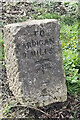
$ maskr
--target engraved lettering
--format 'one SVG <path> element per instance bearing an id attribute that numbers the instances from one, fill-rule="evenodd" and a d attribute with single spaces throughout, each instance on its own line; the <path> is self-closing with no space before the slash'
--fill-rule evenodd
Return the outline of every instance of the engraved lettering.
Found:
<path id="1" fill-rule="evenodd" d="M 48 54 L 53 54 L 53 48 L 51 46 L 50 48 L 46 48 L 44 49 L 40 48 L 36 50 L 28 50 L 27 53 L 29 53 L 31 57 L 32 56 L 38 56 Z M 24 55 L 25 57 L 25 52 Z"/>
<path id="2" fill-rule="evenodd" d="M 39 51 L 37 49 L 37 56 L 39 56 Z"/>
<path id="3" fill-rule="evenodd" d="M 43 52 L 45 51 L 40 48 L 40 55 L 44 55 L 45 53 Z"/>
<path id="4" fill-rule="evenodd" d="M 31 50 L 31 55 L 34 56 L 36 56 L 36 52 L 33 50 L 32 52 Z"/>
<path id="5" fill-rule="evenodd" d="M 43 38 L 44 34 L 44 30 L 40 30 L 40 36 L 42 36 Z"/>
<path id="6" fill-rule="evenodd" d="M 53 39 L 49 38 L 49 41 L 52 43 L 54 43 L 54 37 Z"/>
<path id="7" fill-rule="evenodd" d="M 50 38 L 48 39 L 43 40 L 45 41 L 41 40 L 35 40 L 37 41 L 33 40 L 29 41 L 31 42 L 27 42 L 25 46 L 23 43 L 23 45 L 25 48 L 27 44 L 27 47 L 28 49 L 36 46 L 47 45 L 55 43 L 54 42 L 54 38 Z"/>
<path id="8" fill-rule="evenodd" d="M 34 35 L 36 36 L 38 32 L 39 31 L 34 31 Z"/>
<path id="9" fill-rule="evenodd" d="M 52 54 L 53 52 L 53 48 L 50 48 L 49 53 Z"/>
<path id="10" fill-rule="evenodd" d="M 31 46 L 31 43 L 29 41 L 27 44 L 28 50 Z"/>
<path id="11" fill-rule="evenodd" d="M 44 49 L 46 55 L 47 51 L 45 48 L 45 51 Z"/>
<path id="12" fill-rule="evenodd" d="M 48 39 L 46 39 L 44 45 L 48 45 L 49 42 Z"/>
<path id="13" fill-rule="evenodd" d="M 39 45 L 42 45 L 43 44 L 43 40 L 40 40 L 39 43 Z"/>
<path id="14" fill-rule="evenodd" d="M 32 42 L 32 46 L 36 46 L 36 43 L 33 39 Z"/>
<path id="15" fill-rule="evenodd" d="M 44 74 L 47 68 L 49 69 L 53 68 L 51 66 L 51 61 L 48 57 L 47 59 L 40 59 L 40 60 L 35 62 L 35 66 L 36 72 L 40 71 L 41 70 L 43 74 Z"/>

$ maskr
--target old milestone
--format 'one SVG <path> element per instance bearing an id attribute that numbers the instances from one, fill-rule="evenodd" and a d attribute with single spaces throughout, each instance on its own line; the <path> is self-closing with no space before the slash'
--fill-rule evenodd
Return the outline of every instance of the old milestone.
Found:
<path id="1" fill-rule="evenodd" d="M 26 22 L 18 23 L 11 24 L 4 26 L 5 46 L 5 55 L 7 75 L 9 83 L 10 90 L 12 91 L 16 99 L 22 104 L 26 105 L 30 105 L 42 107 L 50 104 L 56 102 L 62 102 L 66 100 L 67 98 L 67 92 L 65 80 L 64 67 L 63 69 L 62 54 L 60 38 L 60 26 L 57 20 L 53 19 L 45 19 L 43 20 L 27 20 Z"/>

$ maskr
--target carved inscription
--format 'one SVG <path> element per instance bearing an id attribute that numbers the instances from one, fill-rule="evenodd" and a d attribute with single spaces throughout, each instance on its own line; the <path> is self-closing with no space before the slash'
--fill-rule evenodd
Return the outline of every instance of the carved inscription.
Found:
<path id="1" fill-rule="evenodd" d="M 28 49 L 36 46 L 42 46 L 52 44 L 54 44 L 54 38 L 51 39 L 51 38 L 47 39 L 43 40 L 45 41 L 41 40 L 31 40 L 31 41 L 26 43 L 26 45 Z"/>
<path id="2" fill-rule="evenodd" d="M 51 62 L 53 62 L 49 60 L 51 59 L 44 59 L 42 58 L 41 60 L 40 56 L 49 55 L 50 55 L 54 54 L 54 50 L 55 42 L 54 37 L 50 38 L 52 37 L 47 37 L 46 39 L 44 30 L 42 30 L 41 29 L 40 34 L 38 32 L 40 31 L 35 31 L 34 30 L 35 37 L 36 35 L 37 36 L 38 33 L 39 35 L 42 36 L 38 39 L 35 38 L 37 37 L 34 38 L 37 40 L 31 39 L 32 40 L 28 41 L 26 39 L 26 43 L 22 43 L 23 48 L 25 48 L 25 51 L 23 51 L 23 55 L 25 59 L 26 57 L 30 59 L 31 58 L 35 57 L 36 58 L 37 56 L 38 60 L 34 62 L 35 66 L 35 69 L 37 73 L 40 71 L 42 71 L 43 74 L 49 69 L 53 68 L 52 67 Z M 19 46 L 18 44 L 18 48 L 22 48 Z"/>
<path id="3" fill-rule="evenodd" d="M 52 54 L 54 48 L 52 47 L 54 43 L 54 37 L 53 39 L 50 38 L 48 39 L 43 40 L 45 41 L 41 40 L 31 40 L 31 42 L 27 42 L 27 44 L 26 44 L 28 51 L 27 49 L 27 54 L 29 51 L 29 56 L 38 56 L 48 54 Z M 50 44 L 50 48 L 49 46 Z M 45 47 L 46 45 L 46 49 Z M 35 48 L 36 46 L 36 50 Z"/>
<path id="4" fill-rule="evenodd" d="M 45 71 L 47 71 L 47 70 L 52 68 L 51 64 L 52 60 L 51 62 L 50 59 L 46 59 L 48 60 L 41 58 L 43 59 L 39 58 L 46 55 L 50 55 L 54 54 L 54 50 L 55 42 L 54 37 L 51 37 L 47 36 L 49 37 L 45 37 L 45 31 L 41 29 L 40 32 L 40 33 L 38 32 L 40 31 L 34 31 L 35 37 L 33 40 L 31 37 L 31 40 L 26 40 L 25 44 L 23 41 L 22 44 L 22 48 L 20 44 L 15 45 L 19 48 L 19 52 L 21 48 L 25 49 L 21 52 L 23 52 L 23 58 L 27 58 L 31 59 L 32 57 L 32 60 L 34 56 L 34 58 L 38 57 L 36 58 L 39 60 L 34 63 L 35 65 L 35 69 L 38 74 L 39 70 L 40 72 L 41 70 L 44 75 Z M 39 36 L 40 36 L 42 37 L 37 37 L 36 38 L 37 34 L 39 34 Z"/>
<path id="5" fill-rule="evenodd" d="M 25 48 L 25 51 L 23 51 L 23 56 L 25 57 L 32 58 L 30 57 L 35 57 L 39 56 L 37 57 L 42 56 L 48 54 L 48 55 L 53 54 L 55 42 L 54 37 L 50 38 L 52 37 L 45 37 L 45 32 L 42 28 L 40 31 L 35 30 L 37 31 L 34 31 L 35 38 L 28 41 L 27 39 L 25 43 L 23 41 L 22 44 L 23 48 Z M 19 48 L 20 51 L 21 47 L 20 44 L 15 45 Z M 38 37 L 36 40 L 36 36 L 39 34 L 39 36 L 41 36 L 38 40 Z M 39 33 L 37 32 L 41 32 Z"/>
<path id="6" fill-rule="evenodd" d="M 39 36 L 40 35 L 42 37 L 44 37 L 45 33 L 43 29 L 41 29 L 40 32 Z M 39 31 L 37 30 L 33 32 L 35 36 L 37 35 Z"/>
<path id="7" fill-rule="evenodd" d="M 27 53 L 29 56 L 27 57 L 30 57 L 31 55 L 31 57 L 43 55 L 48 54 L 52 54 L 54 49 L 54 38 L 52 39 L 50 38 L 43 41 L 44 40 L 30 40 L 32 41 L 25 43 L 27 44 L 22 44 L 24 45 L 22 46 L 26 48 L 26 50 L 23 54 L 26 58 Z"/>
<path id="8" fill-rule="evenodd" d="M 52 68 L 51 63 L 51 61 L 48 57 L 48 59 L 41 59 L 35 62 L 35 68 L 37 73 L 41 70 L 43 74 L 44 74 L 47 69 L 51 69 Z"/>
<path id="9" fill-rule="evenodd" d="M 43 56 L 47 54 L 50 54 L 48 55 L 53 54 L 54 48 L 54 38 L 49 37 L 51 38 L 46 38 L 46 39 L 42 37 L 45 37 L 45 33 L 44 30 L 40 30 L 40 36 L 43 38 L 40 40 L 32 40 L 26 43 L 27 50 L 27 54 L 32 57 Z M 46 71 L 52 68 L 51 62 L 49 58 L 47 59 L 45 59 L 41 58 L 43 59 L 37 58 L 40 60 L 38 60 L 34 63 L 35 65 L 35 70 L 38 74 L 39 70 L 40 72 L 41 70 L 44 75 Z M 35 35 L 36 37 L 38 33 L 38 31 L 34 31 Z M 26 53 L 24 53 L 24 54 L 26 58 Z"/>

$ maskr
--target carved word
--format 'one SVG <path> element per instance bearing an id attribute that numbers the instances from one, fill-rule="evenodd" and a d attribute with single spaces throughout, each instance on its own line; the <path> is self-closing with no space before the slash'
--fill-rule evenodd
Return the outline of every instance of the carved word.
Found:
<path id="1" fill-rule="evenodd" d="M 54 38 L 51 39 L 50 37 L 49 39 L 41 40 L 34 40 L 36 41 L 32 40 L 31 41 L 26 43 L 26 45 L 28 49 L 36 46 L 43 45 L 53 44 L 54 42 Z"/>

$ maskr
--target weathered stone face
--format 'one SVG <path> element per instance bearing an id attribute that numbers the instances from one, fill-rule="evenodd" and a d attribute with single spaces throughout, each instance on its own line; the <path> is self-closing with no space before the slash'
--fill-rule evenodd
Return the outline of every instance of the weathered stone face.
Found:
<path id="1" fill-rule="evenodd" d="M 23 104 L 37 106 L 43 106 L 48 105 L 54 102 L 62 102 L 66 100 L 67 98 L 67 92 L 65 82 L 64 71 L 62 61 L 62 56 L 61 45 L 59 35 L 60 37 L 60 28 L 59 24 L 56 20 L 52 19 L 47 19 L 43 20 L 27 20 L 29 21 L 23 23 L 19 23 L 7 25 L 4 27 L 5 41 L 5 50 L 7 74 L 8 75 L 9 83 L 10 88 L 13 93 L 18 100 L 20 102 Z"/>

